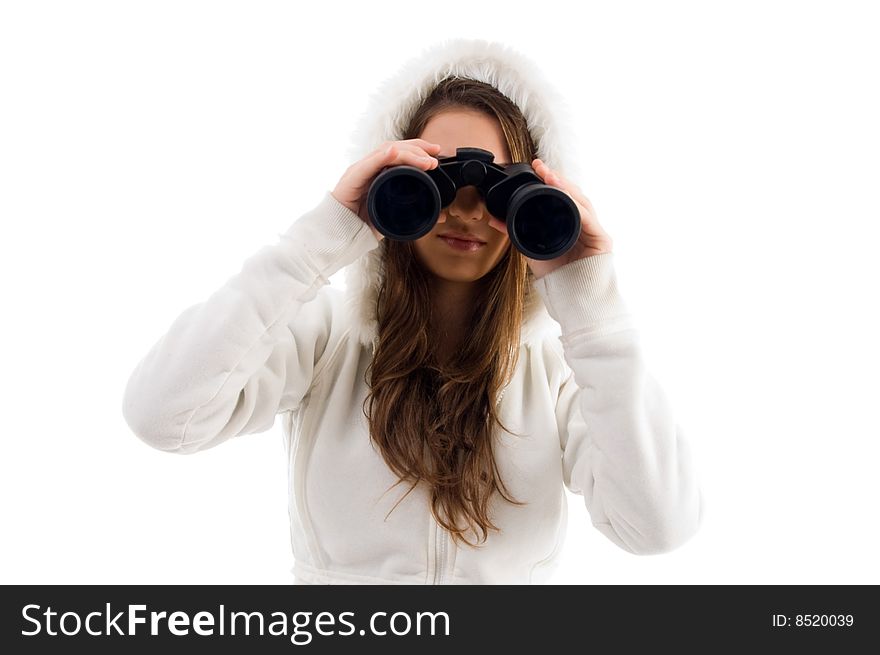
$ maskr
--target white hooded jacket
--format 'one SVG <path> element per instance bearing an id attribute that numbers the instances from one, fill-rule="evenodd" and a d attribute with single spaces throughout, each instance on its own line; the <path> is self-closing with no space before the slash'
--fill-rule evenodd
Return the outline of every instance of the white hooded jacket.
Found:
<path id="1" fill-rule="evenodd" d="M 133 370 L 124 394 L 123 414 L 136 435 L 155 448 L 184 455 L 214 447 L 234 437 L 268 431 L 281 414 L 289 474 L 289 515 L 296 584 L 482 584 L 547 582 L 556 566 L 568 523 L 566 489 L 582 495 L 591 523 L 617 546 L 636 554 L 655 554 L 677 548 L 697 531 L 701 521 L 701 495 L 690 451 L 661 388 L 646 369 L 635 326 L 618 291 L 611 252 L 568 263 L 536 281 L 526 299 L 519 358 L 513 377 L 496 399 L 502 422 L 520 436 L 498 430 L 495 454 L 499 471 L 512 497 L 527 503 L 517 507 L 496 496 L 491 516 L 501 532 L 490 531 L 487 542 L 477 548 L 457 546 L 431 515 L 428 490 L 419 484 L 397 505 L 410 484 L 400 484 L 372 444 L 362 406 L 368 390 L 363 378 L 377 339 L 375 308 L 385 246 L 358 216 L 336 201 L 328 191 L 314 208 L 293 222 L 274 245 L 265 246 L 245 261 L 240 271 L 206 300 L 185 310 Z M 451 73 L 491 83 L 522 109 L 542 160 L 565 176 L 574 177 L 574 158 L 565 147 L 565 105 L 528 60 L 506 46 L 480 40 L 453 39 L 427 49 L 377 90 L 355 133 L 350 159 L 360 159 L 386 140 L 399 140 L 412 113 L 441 78 Z M 330 286 L 329 277 L 345 267 L 346 291 Z"/>

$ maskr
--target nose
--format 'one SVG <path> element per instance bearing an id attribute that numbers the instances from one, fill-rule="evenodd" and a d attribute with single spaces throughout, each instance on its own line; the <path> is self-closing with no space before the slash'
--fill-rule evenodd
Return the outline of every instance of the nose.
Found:
<path id="1" fill-rule="evenodd" d="M 469 186 L 458 189 L 456 196 L 452 203 L 448 206 L 447 210 L 449 214 L 467 222 L 482 220 L 487 212 L 485 205 L 476 187 L 472 186 Z"/>

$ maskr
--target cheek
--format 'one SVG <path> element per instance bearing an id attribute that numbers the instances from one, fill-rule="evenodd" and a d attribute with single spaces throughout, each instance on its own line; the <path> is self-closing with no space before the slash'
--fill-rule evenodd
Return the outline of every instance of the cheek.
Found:
<path id="1" fill-rule="evenodd" d="M 412 246 L 413 250 L 413 254 L 418 261 L 423 264 L 425 263 L 425 245 L 424 240 L 420 239 L 413 242 Z"/>
<path id="2" fill-rule="evenodd" d="M 502 257 L 512 245 L 509 238 L 505 234 L 494 246 L 494 251 L 496 255 L 496 261 Z"/>

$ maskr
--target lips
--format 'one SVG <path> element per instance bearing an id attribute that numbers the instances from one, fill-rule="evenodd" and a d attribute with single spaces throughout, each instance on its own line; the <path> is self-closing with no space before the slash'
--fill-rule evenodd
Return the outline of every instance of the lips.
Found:
<path id="1" fill-rule="evenodd" d="M 450 231 L 437 235 L 442 238 L 452 239 L 480 244 L 485 244 L 486 242 L 472 235 L 464 233 Z"/>
<path id="2" fill-rule="evenodd" d="M 457 238 L 440 235 L 437 237 L 451 248 L 458 251 L 465 252 L 476 252 L 487 244 L 482 242 L 469 240 L 462 240 Z"/>

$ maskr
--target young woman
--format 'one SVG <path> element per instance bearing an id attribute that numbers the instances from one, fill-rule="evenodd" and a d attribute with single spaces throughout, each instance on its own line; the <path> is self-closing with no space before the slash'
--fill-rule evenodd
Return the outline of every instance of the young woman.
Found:
<path id="1" fill-rule="evenodd" d="M 532 583 L 547 582 L 557 563 L 567 524 L 565 488 L 582 495 L 592 524 L 619 547 L 636 554 L 660 553 L 678 547 L 698 530 L 702 498 L 688 448 L 663 392 L 646 369 L 635 328 L 615 283 L 611 237 L 603 230 L 587 197 L 561 172 L 567 163 L 557 98 L 529 61 L 510 49 L 487 41 L 454 39 L 427 50 L 381 88 L 360 125 L 356 159 L 316 207 L 294 222 L 275 245 L 262 248 L 212 296 L 182 313 L 136 367 L 125 390 L 124 415 L 136 435 L 158 449 L 185 454 L 217 446 L 230 438 L 267 431 L 281 413 L 289 466 L 289 508 L 296 583 Z M 463 187 L 427 236 L 408 242 L 386 239 L 372 226 L 364 203 L 371 181 L 386 167 L 406 164 L 428 170 L 463 145 L 491 150 L 497 163 L 529 162 L 540 179 L 565 191 L 578 206 L 583 230 L 574 248 L 555 260 L 530 260 L 511 245 L 504 223 L 490 214 L 475 187 Z M 328 284 L 329 276 L 347 267 L 345 293 Z"/>

